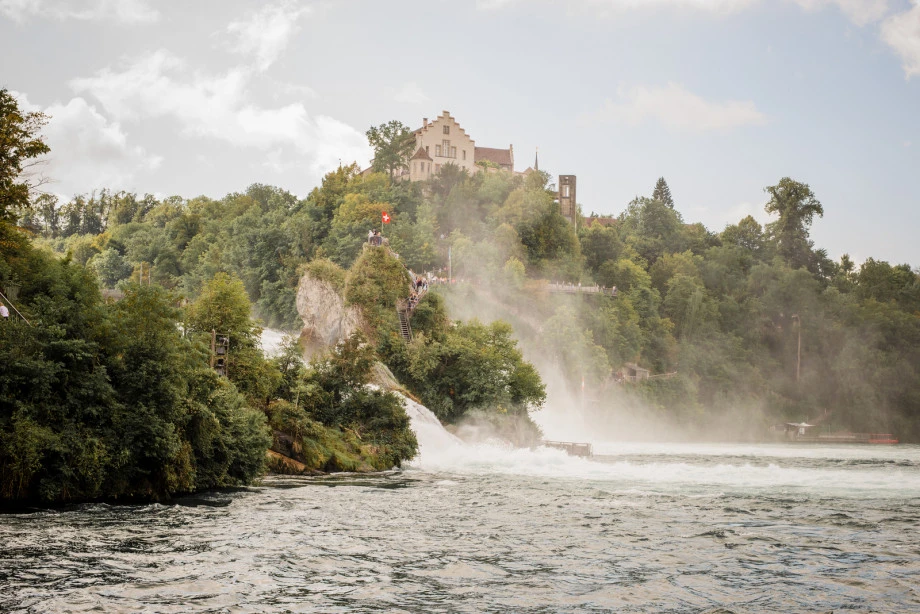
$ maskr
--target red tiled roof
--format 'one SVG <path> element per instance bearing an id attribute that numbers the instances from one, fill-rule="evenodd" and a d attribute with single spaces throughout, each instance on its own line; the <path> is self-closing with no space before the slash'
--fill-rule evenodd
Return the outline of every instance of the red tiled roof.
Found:
<path id="1" fill-rule="evenodd" d="M 584 226 L 590 226 L 594 224 L 599 224 L 600 226 L 607 227 L 618 225 L 618 218 L 610 216 L 602 216 L 600 217 L 582 217 L 582 222 Z"/>
<path id="2" fill-rule="evenodd" d="M 483 147 L 475 147 L 474 156 L 474 163 L 483 160 L 487 160 L 502 166 L 513 166 L 511 151 L 510 149 L 503 149 Z"/>

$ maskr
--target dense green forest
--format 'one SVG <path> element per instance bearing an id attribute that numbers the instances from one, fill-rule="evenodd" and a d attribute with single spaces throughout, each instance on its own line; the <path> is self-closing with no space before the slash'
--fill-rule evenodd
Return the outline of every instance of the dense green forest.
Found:
<path id="1" fill-rule="evenodd" d="M 268 468 L 279 472 L 384 470 L 413 457 L 418 449 L 400 393 L 412 395 L 380 361 L 384 358 L 406 377 L 427 378 L 417 391 L 446 417 L 461 418 L 469 409 L 498 408 L 502 415 L 520 418 L 530 443 L 539 435 L 526 413 L 541 403 L 545 393 L 536 370 L 524 361 L 508 326 L 451 323 L 438 296 L 430 295 L 418 306 L 414 351 L 397 342 L 394 302 L 409 296 L 411 279 L 403 262 L 388 246 L 362 250 L 365 233 L 348 230 L 370 206 L 379 216 L 379 206 L 356 196 L 318 206 L 338 177 L 349 190 L 359 182 L 352 167 L 332 173 L 312 201 L 300 202 L 284 191 L 259 185 L 220 201 L 140 198 L 124 193 L 77 197 L 63 206 L 36 191 L 26 168 L 48 150 L 39 135 L 46 118 L 38 113 L 22 113 L 9 93 L 0 90 L 0 287 L 14 314 L 0 323 L 0 470 L 0 502 L 60 502 L 90 500 L 162 500 L 178 494 L 250 483 Z M 278 355 L 268 359 L 258 345 L 262 325 L 251 316 L 254 310 L 271 324 L 291 328 L 298 319 L 294 299 L 298 279 L 304 274 L 326 282 L 362 314 L 362 328 L 306 363 L 296 338 L 289 338 Z M 223 378 L 211 366 L 215 331 L 230 339 Z M 361 188 L 380 197 L 395 193 L 386 176 L 372 175 Z"/>
<path id="2" fill-rule="evenodd" d="M 12 319 L 0 332 L 6 367 L 0 377 L 0 463 L 3 469 L 2 497 L 56 500 L 128 496 L 157 496 L 249 481 L 261 472 L 265 446 L 272 444 L 312 468 L 385 468 L 413 455 L 416 445 L 400 402 L 390 393 L 367 387 L 380 360 L 408 393 L 422 401 L 447 423 L 477 418 L 514 431 L 522 444 L 539 436 L 527 415 L 546 399 L 543 383 L 524 355 L 561 380 L 571 393 L 588 397 L 601 415 L 626 404 L 704 437 L 711 425 L 732 423 L 731 435 L 758 435 L 773 421 L 821 418 L 828 428 L 895 433 L 903 441 L 920 441 L 920 277 L 910 266 L 869 259 L 857 266 L 845 255 L 835 262 L 809 239 L 809 227 L 825 208 L 807 184 L 785 177 L 765 189 L 764 205 L 775 221 L 763 226 L 750 216 L 717 232 L 684 220 L 663 179 L 611 221 L 586 217 L 576 228 L 561 215 L 547 173 L 517 175 L 486 168 L 472 176 L 448 164 L 428 183 L 390 181 L 392 156 L 381 155 L 375 172 L 361 173 L 355 164 L 334 170 L 303 200 L 279 188 L 259 184 L 219 199 L 145 196 L 105 189 L 64 202 L 32 190 L 21 173 L 23 163 L 46 152 L 37 134 L 42 118 L 20 113 L 5 94 L 3 130 L 19 138 L 20 148 L 5 146 L 0 183 L 0 287 L 19 289 L 16 304 L 33 326 Z M 304 273 L 320 276 L 365 313 L 365 329 L 310 365 L 303 364 L 294 343 L 269 360 L 255 343 L 262 325 L 297 332 L 296 286 Z M 408 345 L 398 338 L 393 304 L 410 293 L 406 270 L 444 274 L 449 265 L 457 284 L 433 288 L 413 315 L 414 338 Z M 230 332 L 235 342 L 227 379 L 207 369 L 209 332 Z M 551 295 L 543 280 L 617 287 L 617 298 Z M 636 363 L 665 376 L 636 384 L 620 384 L 614 375 L 625 363 Z M 365 249 L 368 229 L 381 227 L 382 210 L 393 219 L 384 229 L 390 248 Z M 381 139 L 378 155 L 394 144 Z"/>
<path id="3" fill-rule="evenodd" d="M 258 185 L 215 201 L 207 197 L 162 199 L 104 190 L 61 204 L 43 196 L 23 222 L 42 243 L 97 272 L 102 286 L 137 277 L 140 267 L 148 265 L 155 283 L 193 298 L 218 271 L 239 277 L 265 325 L 293 329 L 299 326 L 294 296 L 302 265 L 320 257 L 347 269 L 357 259 L 369 228 L 380 227 L 381 210 L 389 211 L 393 221 L 384 229 L 391 246 L 411 270 L 421 272 L 446 268 L 449 248 L 454 277 L 470 282 L 469 295 L 454 287 L 451 303 L 485 305 L 497 301 L 509 307 L 516 335 L 525 341 L 527 321 L 550 333 L 539 335 L 539 354 L 552 357 L 575 390 L 584 376 L 593 396 L 604 396 L 613 370 L 633 361 L 658 373 L 678 373 L 632 390 L 660 414 L 673 416 L 681 423 L 705 424 L 708 419 L 800 420 L 826 414 L 834 428 L 896 432 L 903 440 L 919 438 L 920 280 L 911 266 L 869 259 L 857 267 L 846 254 L 835 262 L 809 240 L 809 227 L 825 208 L 806 184 L 785 177 L 765 189 L 765 207 L 776 219 L 765 227 L 749 216 L 717 232 L 684 220 L 663 178 L 651 189 L 652 195 L 631 201 L 611 225 L 588 218 L 576 229 L 561 216 L 545 173 L 515 176 L 488 168 L 471 176 L 448 164 L 430 183 L 391 182 L 386 172 L 362 174 L 356 166 L 338 167 L 302 201 L 278 188 Z M 539 279 L 618 287 L 616 300 L 562 300 L 539 293 Z M 399 371 L 405 359 L 392 356 L 389 365 Z M 796 360 L 799 334 L 802 340 L 801 360 Z"/>

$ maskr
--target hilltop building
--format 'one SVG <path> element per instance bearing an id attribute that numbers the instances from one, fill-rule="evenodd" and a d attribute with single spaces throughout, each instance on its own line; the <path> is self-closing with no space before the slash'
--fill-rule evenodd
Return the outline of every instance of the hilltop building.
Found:
<path id="1" fill-rule="evenodd" d="M 514 170 L 514 149 L 512 144 L 507 149 L 478 146 L 446 109 L 433 121 L 423 117 L 422 126 L 414 131 L 415 142 L 414 152 L 407 161 L 407 168 L 399 170 L 394 178 L 416 182 L 428 180 L 437 174 L 445 164 L 453 164 L 471 174 L 501 170 L 520 175 L 526 175 L 539 170 L 539 156 L 535 154 L 534 165 L 519 173 Z M 576 175 L 559 175 L 559 189 L 556 195 L 562 215 L 573 224 L 579 224 L 576 194 Z"/>
<path id="2" fill-rule="evenodd" d="M 423 118 L 422 126 L 414 131 L 416 141 L 415 152 L 408 161 L 408 170 L 404 170 L 400 176 L 411 181 L 420 181 L 428 179 L 439 172 L 443 165 L 452 163 L 472 174 L 483 168 L 498 168 L 514 173 L 514 157 L 513 144 L 507 149 L 483 147 L 476 146 L 475 142 L 446 110 L 431 122 L 428 118 Z M 481 161 L 486 164 L 477 166 Z"/>

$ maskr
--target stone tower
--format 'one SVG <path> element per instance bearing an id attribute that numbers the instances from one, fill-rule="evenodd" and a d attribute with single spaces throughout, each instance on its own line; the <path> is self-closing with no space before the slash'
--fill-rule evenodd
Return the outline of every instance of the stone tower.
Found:
<path id="1" fill-rule="evenodd" d="M 561 214 L 573 224 L 577 225 L 576 177 L 575 175 L 560 175 L 558 189 L 560 210 Z"/>

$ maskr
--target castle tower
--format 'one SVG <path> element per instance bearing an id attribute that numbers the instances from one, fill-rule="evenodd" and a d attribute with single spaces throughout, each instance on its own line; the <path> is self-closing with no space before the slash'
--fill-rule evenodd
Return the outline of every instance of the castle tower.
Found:
<path id="1" fill-rule="evenodd" d="M 577 220 L 576 179 L 576 175 L 559 175 L 559 184 L 558 199 L 561 214 L 573 224 L 577 226 Z"/>

